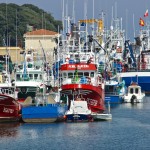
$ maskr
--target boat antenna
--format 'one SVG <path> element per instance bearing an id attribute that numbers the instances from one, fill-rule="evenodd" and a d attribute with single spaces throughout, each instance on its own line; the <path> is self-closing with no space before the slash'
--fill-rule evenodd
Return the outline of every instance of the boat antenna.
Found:
<path id="1" fill-rule="evenodd" d="M 133 31 L 134 33 L 133 32 L 134 36 L 135 38 L 135 28 L 134 17 L 134 13 L 133 15 Z"/>
<path id="2" fill-rule="evenodd" d="M 127 38 L 127 34 L 128 22 L 128 9 L 126 9 L 126 40 Z"/>
<path id="3" fill-rule="evenodd" d="M 18 43 L 17 31 L 18 33 L 17 28 L 17 9 L 16 11 L 16 65 L 18 61 L 17 49 Z"/>
<path id="4" fill-rule="evenodd" d="M 74 4 L 75 6 L 75 1 L 73 0 L 73 13 L 72 11 L 73 15 L 73 21 L 75 24 L 75 9 Z"/>
<path id="5" fill-rule="evenodd" d="M 39 39 L 39 43 L 41 47 L 44 58 L 44 61 L 46 64 L 47 60 L 46 62 L 46 57 L 44 49 L 40 40 Z"/>

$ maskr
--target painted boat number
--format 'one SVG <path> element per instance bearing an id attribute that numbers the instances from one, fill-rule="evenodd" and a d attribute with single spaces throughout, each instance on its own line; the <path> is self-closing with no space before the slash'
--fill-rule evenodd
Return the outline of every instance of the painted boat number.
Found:
<path id="1" fill-rule="evenodd" d="M 13 109 L 5 108 L 4 106 L 3 112 L 12 114 L 14 111 Z"/>

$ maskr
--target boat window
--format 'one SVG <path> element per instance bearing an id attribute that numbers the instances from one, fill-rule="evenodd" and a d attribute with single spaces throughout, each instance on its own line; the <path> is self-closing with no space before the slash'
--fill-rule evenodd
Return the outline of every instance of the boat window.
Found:
<path id="1" fill-rule="evenodd" d="M 17 74 L 16 77 L 17 80 L 20 80 L 20 74 Z"/>
<path id="2" fill-rule="evenodd" d="M 30 79 L 33 79 L 33 74 L 29 74 Z"/>
<path id="3" fill-rule="evenodd" d="M 81 78 L 83 76 L 83 72 L 78 72 L 78 76 Z"/>
<path id="4" fill-rule="evenodd" d="M 90 75 L 90 77 L 94 77 L 94 72 L 91 72 Z"/>
<path id="5" fill-rule="evenodd" d="M 37 79 L 38 78 L 38 74 L 34 74 L 34 79 Z"/>
<path id="6" fill-rule="evenodd" d="M 67 78 L 67 75 L 64 71 L 63 76 L 65 78 Z"/>
<path id="7" fill-rule="evenodd" d="M 89 72 L 84 72 L 84 76 L 87 77 L 89 77 Z"/>
<path id="8" fill-rule="evenodd" d="M 73 78 L 73 73 L 69 72 L 71 73 L 68 73 L 68 78 Z"/>
<path id="9" fill-rule="evenodd" d="M 137 94 L 138 94 L 139 89 L 137 87 L 135 90 L 136 95 Z"/>
<path id="10" fill-rule="evenodd" d="M 133 88 L 130 89 L 130 94 L 133 94 Z"/>
<path id="11" fill-rule="evenodd" d="M 42 75 L 40 73 L 40 79 L 42 79 Z"/>
<path id="12" fill-rule="evenodd" d="M 114 87 L 113 86 L 105 85 L 105 92 L 110 92 L 108 93 L 113 92 L 114 92 Z"/>

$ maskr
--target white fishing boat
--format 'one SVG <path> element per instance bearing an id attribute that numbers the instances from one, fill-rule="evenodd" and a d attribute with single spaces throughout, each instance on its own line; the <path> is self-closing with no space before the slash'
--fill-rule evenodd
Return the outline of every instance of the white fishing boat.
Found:
<path id="1" fill-rule="evenodd" d="M 15 78 L 15 85 L 18 91 L 18 101 L 22 104 L 28 96 L 35 97 L 37 89 L 38 88 L 40 88 L 42 91 L 43 89 L 46 84 L 48 92 L 50 88 L 51 87 L 49 81 L 50 81 L 48 71 L 48 67 L 46 63 L 47 62 L 42 60 L 38 57 L 37 57 L 35 52 L 33 51 L 35 50 L 30 50 L 28 51 L 23 51 L 22 53 L 24 56 L 24 62 L 16 67 Z"/>
<path id="2" fill-rule="evenodd" d="M 130 86 L 128 86 L 128 90 L 126 95 L 124 97 L 124 102 L 129 103 L 139 103 L 143 102 L 143 98 L 145 97 L 145 93 L 141 91 L 141 85 L 140 87 L 137 83 L 133 82 L 132 82 Z"/>
<path id="3" fill-rule="evenodd" d="M 87 101 L 85 101 L 80 98 L 78 98 L 78 99 L 74 101 L 73 99 L 70 103 L 70 107 L 69 110 L 65 113 L 65 117 L 67 122 L 78 122 L 89 121 L 93 121 L 93 119 L 91 115 L 91 111 L 92 110 L 88 109 Z"/>

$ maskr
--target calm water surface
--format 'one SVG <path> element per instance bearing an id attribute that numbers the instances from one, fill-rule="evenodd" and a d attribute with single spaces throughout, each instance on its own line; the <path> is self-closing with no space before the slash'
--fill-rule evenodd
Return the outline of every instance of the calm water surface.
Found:
<path id="1" fill-rule="evenodd" d="M 150 97 L 145 97 L 143 104 L 138 104 L 134 105 L 128 104 L 121 104 L 111 108 L 111 112 L 113 116 L 112 121 L 95 122 L 85 123 L 61 123 L 43 124 L 39 124 L 7 123 L 0 124 L 0 150 L 61 150 L 150 150 Z"/>

